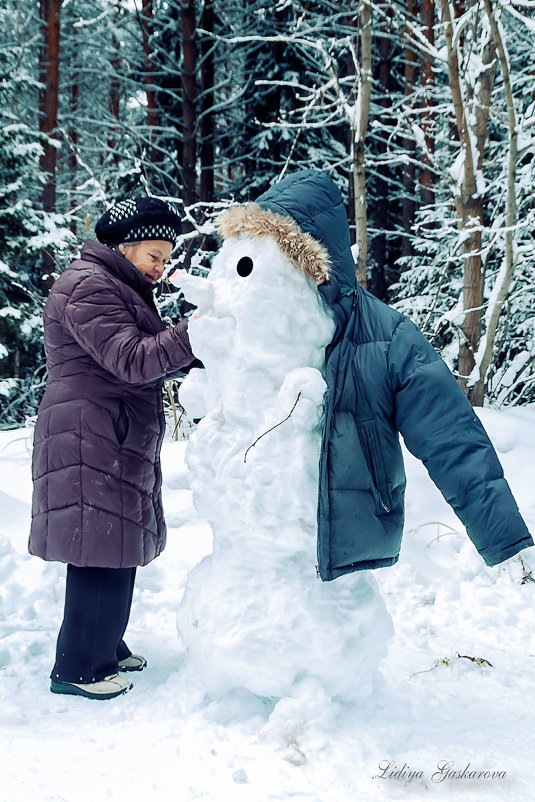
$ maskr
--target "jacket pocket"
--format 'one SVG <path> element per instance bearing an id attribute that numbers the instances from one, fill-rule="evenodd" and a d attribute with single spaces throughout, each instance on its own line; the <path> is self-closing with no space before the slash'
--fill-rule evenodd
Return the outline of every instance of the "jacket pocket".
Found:
<path id="1" fill-rule="evenodd" d="M 368 468 L 370 472 L 376 494 L 377 510 L 379 514 L 389 513 L 392 506 L 392 501 L 386 469 L 380 442 L 377 430 L 377 424 L 374 420 L 358 423 L 357 428 L 361 444 Z"/>
<path id="2" fill-rule="evenodd" d="M 129 418 L 126 405 L 124 401 L 120 399 L 119 404 L 119 413 L 116 421 L 114 424 L 114 428 L 119 445 L 122 445 L 128 436 L 129 426 Z"/>

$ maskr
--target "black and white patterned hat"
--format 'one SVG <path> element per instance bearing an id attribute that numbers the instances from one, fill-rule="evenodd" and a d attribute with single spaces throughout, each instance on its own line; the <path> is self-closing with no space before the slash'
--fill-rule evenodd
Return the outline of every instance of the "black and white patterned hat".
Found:
<path id="1" fill-rule="evenodd" d="M 150 240 L 162 240 L 170 242 L 175 245 L 181 230 L 181 220 L 170 204 L 158 198 L 150 197 L 142 197 L 118 202 L 102 215 L 95 225 L 95 233 L 99 241 L 109 245 Z"/>

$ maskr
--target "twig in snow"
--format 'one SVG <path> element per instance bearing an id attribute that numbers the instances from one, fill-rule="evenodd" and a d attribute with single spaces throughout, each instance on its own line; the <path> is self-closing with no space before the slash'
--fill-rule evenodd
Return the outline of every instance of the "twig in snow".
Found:
<path id="1" fill-rule="evenodd" d="M 467 659 L 477 664 L 480 668 L 486 665 L 490 667 L 494 666 L 487 660 L 483 658 L 479 657 L 473 657 L 466 655 L 462 655 L 457 652 L 458 658 L 463 659 Z"/>
<path id="2" fill-rule="evenodd" d="M 416 672 L 410 675 L 409 679 L 419 674 L 426 673 L 434 670 L 438 667 L 442 665 L 449 667 L 452 665 L 452 658 L 445 657 L 441 659 L 437 658 L 431 668 Z M 476 663 L 480 669 L 485 666 L 494 667 L 489 661 L 484 658 L 478 657 L 473 657 L 466 655 L 462 655 L 457 652 L 457 658 L 470 660 L 472 662 Z"/>

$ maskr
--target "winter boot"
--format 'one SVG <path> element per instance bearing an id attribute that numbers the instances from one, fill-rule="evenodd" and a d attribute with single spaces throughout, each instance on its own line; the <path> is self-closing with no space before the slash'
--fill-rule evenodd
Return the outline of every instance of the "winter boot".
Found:
<path id="1" fill-rule="evenodd" d="M 52 693 L 62 694 L 77 695 L 96 700 L 107 700 L 126 693 L 134 686 L 128 679 L 117 674 L 112 674 L 97 682 L 82 684 L 65 682 L 57 680 L 52 680 L 50 689 Z"/>
<path id="2" fill-rule="evenodd" d="M 147 666 L 147 660 L 143 656 L 135 654 L 131 654 L 130 656 L 124 659 L 118 661 L 118 670 L 122 672 L 141 671 Z"/>

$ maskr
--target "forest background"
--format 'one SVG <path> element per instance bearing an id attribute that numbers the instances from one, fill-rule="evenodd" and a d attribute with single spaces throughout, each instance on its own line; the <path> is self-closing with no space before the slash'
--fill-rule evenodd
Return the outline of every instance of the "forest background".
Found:
<path id="1" fill-rule="evenodd" d="M 535 203 L 535 0 L 414 0 L 314 2 L 302 0 L 3 0 L 0 22 L 0 426 L 17 426 L 33 418 L 44 387 L 45 371 L 42 341 L 42 308 L 53 279 L 68 264 L 102 212 L 115 200 L 150 193 L 174 202 L 185 223 L 173 265 L 204 273 L 217 246 L 213 219 L 229 202 L 253 199 L 288 172 L 308 166 L 327 171 L 339 185 L 348 210 L 359 283 L 412 318 L 447 361 L 473 405 L 535 403 Z M 163 282 L 158 300 L 162 313 L 175 319 L 186 311 L 179 294 Z"/>

